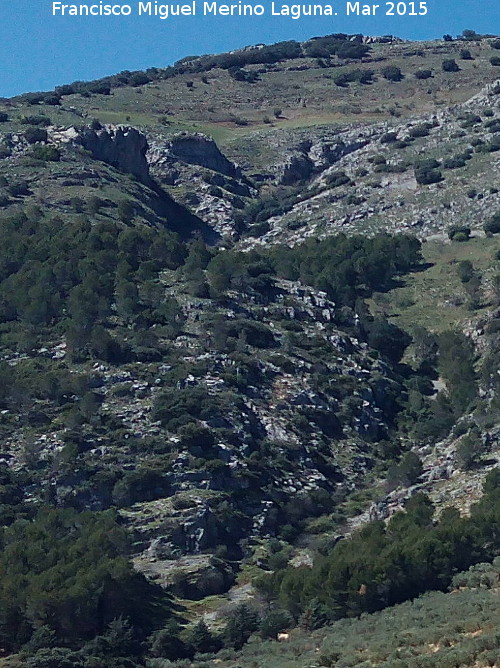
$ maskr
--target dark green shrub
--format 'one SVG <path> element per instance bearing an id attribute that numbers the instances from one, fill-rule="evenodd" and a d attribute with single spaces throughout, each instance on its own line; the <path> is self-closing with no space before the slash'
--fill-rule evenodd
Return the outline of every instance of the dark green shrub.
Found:
<path id="1" fill-rule="evenodd" d="M 248 236 L 250 236 L 258 238 L 266 234 L 270 231 L 271 227 L 270 223 L 266 222 L 258 223 L 254 225 L 251 225 L 247 232 Z"/>
<path id="2" fill-rule="evenodd" d="M 468 260 L 464 260 L 459 263 L 457 269 L 457 274 L 459 278 L 462 283 L 466 283 L 470 281 L 474 275 L 474 268 L 472 262 Z"/>
<path id="3" fill-rule="evenodd" d="M 86 87 L 86 92 L 91 94 L 95 94 L 110 95 L 111 91 L 111 84 L 101 81 L 102 82 L 96 81 L 94 82 L 90 82 Z"/>
<path id="4" fill-rule="evenodd" d="M 462 241 L 470 239 L 471 230 L 469 227 L 463 226 L 453 226 L 449 228 L 448 233 L 450 240 L 455 241 Z"/>
<path id="5" fill-rule="evenodd" d="M 495 133 L 500 132 L 500 119 L 496 118 L 485 123 L 485 128 L 487 128 L 489 132 Z M 487 115 L 486 113 L 485 116 Z"/>
<path id="6" fill-rule="evenodd" d="M 330 173 L 326 177 L 326 182 L 329 187 L 334 188 L 351 183 L 350 178 L 346 175 L 344 171 L 335 171 Z"/>
<path id="7" fill-rule="evenodd" d="M 429 135 L 429 129 L 427 124 L 421 124 L 410 128 L 410 129 L 408 133 L 410 137 L 414 138 L 418 138 L 425 137 Z"/>
<path id="8" fill-rule="evenodd" d="M 31 154 L 35 159 L 41 160 L 47 162 L 57 162 L 61 159 L 61 154 L 60 150 L 53 146 L 50 146 L 38 144 L 32 147 Z"/>
<path id="9" fill-rule="evenodd" d="M 122 199 L 118 204 L 117 212 L 119 218 L 122 222 L 127 223 L 131 222 L 135 212 L 135 208 L 133 202 L 130 200 Z"/>
<path id="10" fill-rule="evenodd" d="M 25 181 L 16 181 L 8 186 L 8 191 L 12 196 L 17 197 L 21 197 L 28 196 L 31 192 L 28 185 Z"/>
<path id="11" fill-rule="evenodd" d="M 354 81 L 356 81 L 362 84 L 368 84 L 372 82 L 375 74 L 373 70 L 366 69 L 362 70 L 363 69 L 358 69 L 353 71 L 352 76 Z"/>
<path id="12" fill-rule="evenodd" d="M 477 147 L 476 151 L 480 153 L 491 153 L 496 152 L 500 150 L 500 137 L 495 137 L 488 142 L 482 144 Z"/>
<path id="13" fill-rule="evenodd" d="M 388 472 L 388 479 L 389 483 L 401 485 L 408 487 L 416 483 L 422 474 L 423 472 L 423 465 L 421 460 L 416 453 L 410 452 L 405 454 L 399 463 L 392 466 Z"/>
<path id="14" fill-rule="evenodd" d="M 51 119 L 43 115 L 35 115 L 33 116 L 28 116 L 21 118 L 20 123 L 22 124 L 36 126 L 42 126 L 46 127 L 51 125 Z"/>
<path id="15" fill-rule="evenodd" d="M 468 241 L 470 237 L 468 237 L 465 233 L 461 232 L 458 232 L 454 235 L 453 240 L 456 241 L 461 242 Z"/>
<path id="16" fill-rule="evenodd" d="M 390 81 L 397 82 L 401 81 L 403 79 L 403 75 L 400 68 L 392 65 L 388 65 L 381 70 L 381 73 L 384 78 Z"/>
<path id="17" fill-rule="evenodd" d="M 462 39 L 466 41 L 472 41 L 481 40 L 482 36 L 475 31 L 470 29 L 465 29 L 461 32 L 463 33 L 456 38 L 458 39 Z"/>
<path id="18" fill-rule="evenodd" d="M 35 127 L 30 127 L 24 132 L 24 136 L 26 140 L 29 144 L 34 144 L 40 142 L 46 142 L 48 137 L 46 129 Z"/>
<path id="19" fill-rule="evenodd" d="M 333 80 L 335 84 L 336 85 L 340 87 L 346 87 L 349 83 L 351 80 L 348 74 L 346 73 L 339 73 L 335 75 L 334 74 Z"/>
<path id="20" fill-rule="evenodd" d="M 334 82 L 337 86 L 344 87 L 351 82 L 357 82 L 363 84 L 368 84 L 372 82 L 374 74 L 374 70 L 362 69 L 357 69 L 337 74 L 333 77 Z"/>
<path id="21" fill-rule="evenodd" d="M 470 433 L 461 439 L 456 449 L 456 457 L 458 465 L 462 470 L 466 470 L 470 469 L 478 462 L 485 450 L 481 437 L 475 433 Z"/>
<path id="22" fill-rule="evenodd" d="M 460 116 L 459 119 L 462 121 L 461 126 L 462 128 L 467 129 L 473 127 L 473 126 L 481 123 L 483 121 L 479 115 L 472 113 L 467 113 Z"/>
<path id="23" fill-rule="evenodd" d="M 259 80 L 259 75 L 256 71 L 246 70 L 239 67 L 233 67 L 228 69 L 229 74 L 234 80 L 250 83 L 254 83 Z"/>
<path id="24" fill-rule="evenodd" d="M 500 233 L 500 211 L 494 215 L 485 223 L 483 227 L 484 231 L 488 234 L 495 234 Z"/>
<path id="25" fill-rule="evenodd" d="M 189 658 L 193 658 L 193 650 L 179 637 L 181 629 L 177 621 L 170 620 L 165 628 L 155 632 L 150 638 L 151 648 L 152 656 L 174 661 L 178 659 Z"/>
<path id="26" fill-rule="evenodd" d="M 388 132 L 381 136 L 380 141 L 382 143 L 389 144 L 393 143 L 397 141 L 397 133 L 395 132 Z"/>
<path id="27" fill-rule="evenodd" d="M 226 397 L 210 395 L 205 388 L 198 386 L 175 389 L 167 389 L 156 398 L 153 408 L 154 419 L 161 421 L 166 428 L 172 431 L 177 431 L 181 426 L 201 420 L 207 420 L 221 415 L 229 406 L 230 397 Z"/>
<path id="28" fill-rule="evenodd" d="M 423 160 L 416 163 L 414 167 L 415 177 L 418 184 L 427 185 L 439 182 L 443 180 L 442 174 L 438 168 L 439 164 L 436 160 L 432 159 L 427 160 Z"/>
<path id="29" fill-rule="evenodd" d="M 223 192 L 219 187 L 215 186 L 210 186 L 208 190 L 208 193 L 213 197 L 217 198 L 221 198 L 224 196 Z"/>
<path id="30" fill-rule="evenodd" d="M 447 59 L 443 61 L 442 62 L 442 70 L 445 72 L 456 72 L 460 71 L 460 68 L 454 59 Z"/>
<path id="31" fill-rule="evenodd" d="M 131 76 L 128 82 L 130 86 L 136 87 L 144 85 L 151 81 L 150 77 L 143 72 L 134 72 Z"/>
<path id="32" fill-rule="evenodd" d="M 233 610 L 227 622 L 223 632 L 223 636 L 225 644 L 237 650 L 242 648 L 251 636 L 258 628 L 259 623 L 257 613 L 245 603 L 241 603 Z"/>
<path id="33" fill-rule="evenodd" d="M 220 638 L 216 636 L 211 632 L 203 621 L 200 621 L 186 632 L 185 636 L 186 644 L 196 653 L 204 653 L 202 654 L 218 652 L 222 647 L 222 642 Z"/>
<path id="34" fill-rule="evenodd" d="M 347 41 L 343 41 L 337 49 L 336 53 L 339 58 L 352 59 L 361 59 L 370 52 L 370 48 L 368 45 L 361 44 L 357 42 Z"/>
<path id="35" fill-rule="evenodd" d="M 170 485 L 166 477 L 160 472 L 155 470 L 143 468 L 132 471 L 127 471 L 123 477 L 115 483 L 112 492 L 112 499 L 114 504 L 118 507 L 126 507 L 138 502 L 151 501 L 164 496 L 170 493 Z"/>
<path id="36" fill-rule="evenodd" d="M 395 325 L 381 318 L 375 318 L 372 322 L 365 325 L 368 329 L 368 342 L 371 347 L 378 351 L 385 357 L 396 363 L 399 362 L 411 341 L 411 337 L 401 329 Z"/>
<path id="37" fill-rule="evenodd" d="M 445 159 L 442 164 L 444 169 L 455 169 L 465 167 L 466 163 L 464 159 L 458 156 L 453 156 L 453 157 Z"/>

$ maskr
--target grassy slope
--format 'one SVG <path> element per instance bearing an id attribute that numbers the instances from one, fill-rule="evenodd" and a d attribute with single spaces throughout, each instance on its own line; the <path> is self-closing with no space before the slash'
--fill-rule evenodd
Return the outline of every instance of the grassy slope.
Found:
<path id="1" fill-rule="evenodd" d="M 491 305 L 488 295 L 488 280 L 500 270 L 500 264 L 495 254 L 500 250 L 500 238 L 473 237 L 469 242 L 431 241 L 423 245 L 423 257 L 429 267 L 423 271 L 412 273 L 402 279 L 400 285 L 385 294 L 376 294 L 371 302 L 374 311 L 384 313 L 400 326 L 410 330 L 417 324 L 437 332 L 454 327 L 467 320 L 485 313 Z M 469 259 L 483 278 L 483 307 L 477 311 L 470 311 L 467 307 L 465 290 L 457 274 L 458 262 Z"/>
<path id="2" fill-rule="evenodd" d="M 449 594 L 431 593 L 418 599 L 375 614 L 352 620 L 344 619 L 316 632 L 293 631 L 289 643 L 278 643 L 273 641 L 253 642 L 243 650 L 237 662 L 225 661 L 219 664 L 223 668 L 237 666 L 244 668 L 283 668 L 356 667 L 419 668 L 423 666 L 430 668 L 451 668 L 455 666 L 493 666 L 498 658 L 499 589 L 477 589 L 450 592 Z"/>
<path id="3" fill-rule="evenodd" d="M 332 67 L 321 68 L 316 59 L 306 58 L 281 63 L 271 66 L 251 66 L 247 68 L 264 70 L 256 84 L 234 81 L 225 70 L 216 69 L 204 74 L 188 74 L 134 88 L 130 87 L 115 89 L 110 96 L 96 95 L 86 98 L 79 95 L 65 96 L 62 108 L 36 106 L 36 112 L 45 112 L 61 125 L 81 122 L 96 116 L 103 122 L 124 123 L 162 130 L 195 129 L 207 132 L 224 144 L 258 129 L 274 129 L 263 120 L 268 117 L 276 127 L 293 128 L 315 125 L 378 121 L 397 116 L 405 117 L 431 112 L 444 106 L 465 101 L 483 85 L 495 79 L 499 71 L 490 65 L 489 58 L 496 53 L 487 42 L 467 43 L 474 60 L 459 60 L 459 53 L 464 43 L 437 42 L 407 43 L 396 45 L 373 44 L 371 57 L 360 63 L 354 61 L 346 65 L 332 58 Z M 354 85 L 344 88 L 336 86 L 333 80 L 334 75 L 354 68 L 371 69 L 378 75 L 372 85 Z M 388 83 L 379 73 L 388 64 L 400 67 L 405 76 L 400 83 Z M 33 113 L 33 107 L 22 105 L 17 98 L 9 102 L 11 118 Z M 442 59 L 456 58 L 462 70 L 457 75 L 441 71 Z M 434 74 L 432 79 L 420 81 L 413 76 L 418 69 L 431 69 Z M 245 119 L 249 124 L 243 128 L 234 123 L 234 119 Z M 273 112 L 278 108 L 283 111 L 277 120 Z M 188 81 L 194 83 L 190 89 L 187 85 Z M 9 123 L 2 127 L 10 131 Z M 162 125 L 166 117 L 168 126 Z"/>

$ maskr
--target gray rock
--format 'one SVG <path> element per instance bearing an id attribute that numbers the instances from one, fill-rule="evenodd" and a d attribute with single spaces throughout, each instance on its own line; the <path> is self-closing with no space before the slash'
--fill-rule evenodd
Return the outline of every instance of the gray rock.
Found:
<path id="1" fill-rule="evenodd" d="M 108 126 L 97 131 L 86 127 L 80 135 L 80 140 L 84 148 L 90 151 L 93 157 L 106 163 L 122 171 L 127 172 L 135 176 L 142 182 L 149 186 L 152 182 L 146 157 L 148 146 L 146 137 L 134 128 L 118 126 L 118 127 Z"/>
<path id="2" fill-rule="evenodd" d="M 199 133 L 181 133 L 162 146 L 156 144 L 149 156 L 150 164 L 157 169 L 161 164 L 178 161 L 207 168 L 230 177 L 240 177 L 241 173 L 238 167 L 224 156 L 213 139 Z"/>

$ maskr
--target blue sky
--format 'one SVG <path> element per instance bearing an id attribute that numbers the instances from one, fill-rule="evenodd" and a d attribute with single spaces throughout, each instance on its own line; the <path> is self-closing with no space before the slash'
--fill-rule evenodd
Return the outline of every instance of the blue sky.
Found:
<path id="1" fill-rule="evenodd" d="M 482 33 L 500 33 L 500 2 L 496 0 L 427 0 L 428 14 L 424 17 L 389 17 L 384 15 L 364 17 L 345 16 L 345 0 L 310 0 L 324 3 L 331 2 L 338 13 L 337 17 L 311 17 L 294 20 L 288 17 L 269 16 L 271 0 L 244 0 L 265 5 L 267 14 L 260 18 L 187 16 L 161 20 L 156 17 L 137 17 L 137 0 L 102 0 L 106 3 L 130 4 L 135 12 L 128 18 L 92 17 L 52 17 L 52 0 L 0 0 L 0 96 L 9 96 L 28 91 L 49 90 L 58 85 L 78 80 L 94 79 L 126 69 L 131 70 L 165 66 L 187 55 L 221 52 L 251 44 L 291 39 L 303 40 L 313 36 L 336 32 L 361 33 L 372 35 L 393 34 L 410 39 L 425 39 L 440 38 L 445 32 L 456 36 L 464 29 L 472 29 Z M 69 3 L 99 4 L 100 0 L 64 0 Z M 381 1 L 379 11 L 385 12 L 385 2 Z M 197 0 L 199 8 L 203 0 Z"/>

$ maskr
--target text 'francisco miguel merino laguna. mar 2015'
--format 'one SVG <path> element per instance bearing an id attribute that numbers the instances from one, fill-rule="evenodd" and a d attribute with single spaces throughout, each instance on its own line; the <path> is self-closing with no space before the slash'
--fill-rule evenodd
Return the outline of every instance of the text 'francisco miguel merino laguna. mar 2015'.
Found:
<path id="1" fill-rule="evenodd" d="M 192 0 L 186 3 L 161 4 L 157 2 L 139 2 L 134 5 L 128 4 L 107 4 L 103 2 L 92 4 L 66 4 L 62 2 L 52 2 L 52 15 L 67 17 L 126 17 L 130 16 L 149 17 L 156 17 L 164 20 L 172 17 L 205 16 L 240 16 L 244 17 L 263 16 L 287 16 L 294 19 L 298 19 L 304 16 L 375 16 L 379 15 L 392 16 L 407 16 L 412 17 L 425 16 L 428 12 L 427 1 L 409 2 L 388 2 L 377 4 L 366 4 L 354 1 L 330 4 L 287 4 L 273 1 L 265 4 L 249 4 L 240 0 L 235 3 L 225 4 L 212 0 Z"/>

